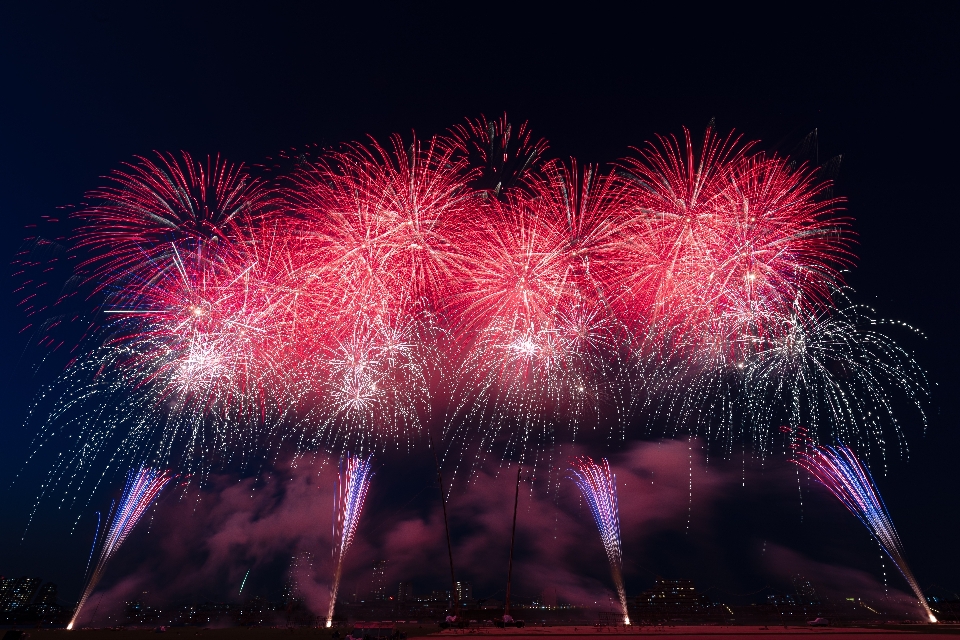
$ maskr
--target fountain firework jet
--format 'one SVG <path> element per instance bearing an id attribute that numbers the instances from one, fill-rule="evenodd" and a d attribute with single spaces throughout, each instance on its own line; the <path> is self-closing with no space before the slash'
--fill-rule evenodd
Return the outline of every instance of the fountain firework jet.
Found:
<path id="1" fill-rule="evenodd" d="M 334 544 L 332 551 L 335 567 L 326 622 L 326 627 L 331 627 L 344 558 L 354 538 L 369 486 L 371 475 L 372 454 L 365 459 L 348 454 L 341 462 L 338 485 L 334 500 L 333 536 Z"/>
<path id="2" fill-rule="evenodd" d="M 571 460 L 573 478 L 587 502 L 595 519 L 610 564 L 612 577 L 615 583 L 626 625 L 630 624 L 622 575 L 622 561 L 619 517 L 615 475 L 611 472 L 608 460 L 604 458 L 598 464 L 589 457 L 581 456 Z"/>
<path id="3" fill-rule="evenodd" d="M 111 524 L 103 537 L 98 535 L 94 542 L 94 549 L 100 542 L 100 552 L 98 561 L 90 575 L 77 607 L 67 629 L 72 629 L 85 603 L 97 585 L 103 574 L 106 565 L 123 543 L 129 534 L 152 504 L 156 501 L 163 489 L 173 477 L 168 470 L 160 471 L 147 467 L 141 467 L 137 470 L 129 472 L 124 490 L 120 500 L 112 514 Z"/>
<path id="4" fill-rule="evenodd" d="M 929 621 L 933 623 L 937 621 L 903 556 L 902 545 L 889 514 L 869 471 L 862 466 L 853 452 L 847 447 L 841 444 L 836 447 L 817 445 L 796 449 L 794 462 L 806 470 L 832 493 L 861 521 L 904 577 L 915 594 Z"/>

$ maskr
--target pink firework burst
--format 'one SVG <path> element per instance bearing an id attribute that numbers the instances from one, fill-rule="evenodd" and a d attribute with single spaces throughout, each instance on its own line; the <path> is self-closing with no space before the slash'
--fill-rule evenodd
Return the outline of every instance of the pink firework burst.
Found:
<path id="1" fill-rule="evenodd" d="M 696 154 L 687 130 L 683 146 L 674 138 L 660 137 L 661 148 L 652 145 L 640 150 L 640 157 L 623 161 L 623 166 L 633 180 L 629 182 L 635 233 L 634 254 L 636 262 L 622 307 L 634 326 L 691 354 L 704 353 L 731 363 L 740 363 L 786 314 L 797 308 L 816 309 L 830 305 L 831 292 L 842 282 L 841 272 L 851 261 L 848 221 L 837 215 L 841 200 L 827 197 L 829 182 L 818 181 L 816 170 L 793 166 L 784 158 L 749 152 L 751 145 L 743 145 L 731 135 L 721 140 L 708 128 L 700 153 Z"/>
<path id="2" fill-rule="evenodd" d="M 543 177 L 533 181 L 534 195 L 519 191 L 509 193 L 501 200 L 489 199 L 463 244 L 470 253 L 469 277 L 462 283 L 457 314 L 463 356 L 459 376 L 464 402 L 459 413 L 478 414 L 496 426 L 483 438 L 488 442 L 506 430 L 511 446 L 524 444 L 537 431 L 551 439 L 554 420 L 579 422 L 587 409 L 597 410 L 599 400 L 617 389 L 617 363 L 624 336 L 609 304 L 610 289 L 617 281 L 616 258 L 625 240 L 620 209 L 623 203 L 617 178 L 597 173 L 594 168 L 551 164 L 544 168 Z"/>
<path id="3" fill-rule="evenodd" d="M 293 232 L 298 247 L 296 273 L 305 312 L 297 320 L 314 326 L 313 335 L 322 337 L 314 346 L 318 373 L 316 391 L 324 438 L 340 432 L 378 440 L 378 433 L 396 435 L 415 431 L 421 411 L 429 411 L 430 379 L 442 364 L 436 350 L 452 288 L 459 284 L 465 264 L 458 241 L 464 222 L 472 213 L 477 194 L 466 186 L 472 172 L 438 139 L 406 145 L 396 136 L 389 151 L 375 142 L 349 145 L 299 169 L 286 192 L 298 226 Z"/>
<path id="4" fill-rule="evenodd" d="M 76 248 L 91 254 L 79 264 L 79 270 L 103 286 L 123 277 L 139 274 L 142 269 L 151 270 L 150 262 L 169 260 L 173 246 L 182 248 L 184 243 L 234 243 L 250 239 L 255 224 L 272 209 L 273 193 L 264 183 L 251 177 L 242 165 L 235 165 L 215 157 L 203 163 L 181 151 L 179 160 L 175 155 L 156 152 L 155 158 L 138 157 L 136 163 L 127 163 L 127 171 L 115 171 L 109 176 L 110 184 L 86 194 L 90 204 L 75 215 L 83 221 L 74 242 Z"/>
<path id="5" fill-rule="evenodd" d="M 471 173 L 453 158 L 453 152 L 433 139 L 426 144 L 416 139 L 406 147 L 399 137 L 394 137 L 389 151 L 375 142 L 349 145 L 343 151 L 331 153 L 297 173 L 289 193 L 304 243 L 304 268 L 312 271 L 320 288 L 318 294 L 325 300 L 318 307 L 346 317 L 368 316 L 419 306 L 435 311 L 445 303 L 463 265 L 457 240 L 464 222 L 473 212 L 475 195 L 466 185 Z"/>
<path id="6" fill-rule="evenodd" d="M 291 354 L 287 348 L 293 323 L 290 296 L 283 286 L 286 262 L 274 253 L 277 248 L 269 243 L 262 254 L 252 245 L 244 245 L 245 252 L 223 250 L 214 243 L 200 243 L 189 253 L 170 246 L 168 262 L 150 262 L 154 269 L 146 280 L 108 296 L 104 312 L 113 319 L 111 345 L 124 347 L 130 355 L 122 360 L 140 384 L 159 385 L 171 406 L 204 411 L 216 409 L 218 413 L 237 417 L 264 416 L 268 405 L 278 405 L 277 395 L 289 387 L 287 376 L 302 354 Z"/>

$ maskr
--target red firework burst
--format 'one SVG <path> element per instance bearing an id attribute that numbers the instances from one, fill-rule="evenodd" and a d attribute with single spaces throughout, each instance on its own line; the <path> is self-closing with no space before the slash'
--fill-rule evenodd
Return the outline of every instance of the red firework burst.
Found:
<path id="1" fill-rule="evenodd" d="M 690 354 L 704 351 L 736 363 L 794 308 L 815 309 L 830 305 L 830 294 L 842 281 L 841 270 L 850 264 L 848 221 L 837 215 L 842 200 L 827 197 L 829 182 L 817 181 L 817 170 L 791 166 L 786 159 L 752 152 L 731 135 L 721 141 L 709 128 L 698 158 L 686 130 L 684 146 L 672 137 L 659 139 L 661 148 L 651 145 L 639 151 L 642 156 L 621 162 L 631 177 L 629 198 L 632 202 L 635 265 L 629 271 L 630 283 L 620 305 L 633 326 Z"/>
<path id="2" fill-rule="evenodd" d="M 598 174 L 594 168 L 555 163 L 543 168 L 542 177 L 530 182 L 531 191 L 513 191 L 500 200 L 490 199 L 463 244 L 470 251 L 469 276 L 461 286 L 458 327 L 464 353 L 460 376 L 465 395 L 473 398 L 473 410 L 488 413 L 500 429 L 510 423 L 523 434 L 545 426 L 556 417 L 578 422 L 587 407 L 596 408 L 596 401 L 616 386 L 614 372 L 624 337 L 609 305 L 610 290 L 618 281 L 616 262 L 625 242 L 620 183 L 614 176 Z"/>
<path id="3" fill-rule="evenodd" d="M 104 310 L 113 319 L 111 344 L 126 346 L 130 355 L 123 360 L 140 384 L 159 384 L 174 406 L 217 409 L 224 414 L 264 414 L 268 405 L 277 403 L 276 393 L 285 393 L 293 366 L 304 355 L 288 353 L 290 334 L 294 329 L 290 298 L 282 286 L 286 272 L 284 261 L 273 254 L 278 248 L 272 246 L 263 254 L 253 252 L 253 245 L 245 245 L 246 252 L 221 251 L 216 243 L 201 243 L 188 253 L 170 244 L 168 263 L 151 262 L 155 269 L 144 282 L 109 295 Z"/>
<path id="4" fill-rule="evenodd" d="M 174 155 L 157 152 L 154 159 L 138 157 L 136 163 L 126 163 L 127 171 L 114 171 L 109 177 L 111 184 L 86 194 L 90 204 L 75 215 L 83 222 L 75 237 L 75 247 L 90 254 L 79 264 L 79 270 L 102 285 L 152 269 L 149 262 L 167 262 L 171 256 L 171 248 L 203 242 L 228 244 L 249 239 L 257 222 L 272 209 L 273 194 L 265 184 L 251 177 L 243 166 L 208 157 L 205 164 L 195 160 L 185 151 L 178 160 Z"/>
<path id="5" fill-rule="evenodd" d="M 298 172 L 288 193 L 299 222 L 304 254 L 302 260 L 317 282 L 318 310 L 347 318 L 371 318 L 384 313 L 395 314 L 401 309 L 424 308 L 433 313 L 444 306 L 464 264 L 457 243 L 461 228 L 473 210 L 475 195 L 466 185 L 472 173 L 435 139 L 425 145 L 416 139 L 406 147 L 398 136 L 392 139 L 392 152 L 375 143 L 348 145 L 344 151 L 332 153 Z"/>

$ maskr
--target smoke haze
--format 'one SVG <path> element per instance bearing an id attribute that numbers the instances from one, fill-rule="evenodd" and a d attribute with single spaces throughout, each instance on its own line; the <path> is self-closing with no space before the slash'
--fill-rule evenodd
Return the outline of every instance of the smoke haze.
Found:
<path id="1" fill-rule="evenodd" d="M 121 550 L 107 572 L 103 589 L 92 597 L 80 625 L 119 611 L 126 601 L 139 599 L 154 607 L 183 602 L 236 601 L 257 595 L 277 600 L 295 554 L 312 552 L 312 568 L 299 567 L 295 577 L 306 604 L 315 612 L 325 611 L 330 589 L 332 508 L 337 465 L 328 460 L 299 460 L 257 480 L 214 477 L 204 490 L 167 495 Z M 708 460 L 697 441 L 642 442 L 609 456 L 617 479 L 627 592 L 631 595 L 648 588 L 659 571 L 667 578 L 694 577 L 704 590 L 732 571 L 714 530 L 732 517 L 725 505 L 735 491 L 753 486 L 752 499 L 762 504 L 792 505 L 797 491 L 796 470 L 781 461 L 762 472 L 731 461 Z M 608 609 L 615 600 L 605 555 L 591 515 L 572 481 L 565 478 L 565 463 L 554 469 L 522 469 L 513 588 L 519 597 L 531 597 L 551 589 L 562 602 Z M 395 595 L 398 581 L 412 581 L 417 594 L 449 588 L 449 567 L 436 479 L 398 472 L 396 457 L 376 461 L 370 497 L 360 521 L 357 537 L 346 558 L 340 599 L 369 597 L 373 563 L 384 559 L 386 594 Z M 517 466 L 491 462 L 452 488 L 448 504 L 457 579 L 472 583 L 474 597 L 504 599 Z M 890 597 L 909 610 L 909 596 L 884 585 L 867 571 L 814 561 L 785 545 L 744 539 L 756 571 L 786 590 L 797 573 L 805 576 L 829 597 L 855 595 L 871 602 Z M 730 595 L 720 588 L 710 596 L 728 602 Z M 581 452 L 573 448 L 563 453 L 560 463 Z M 247 570 L 251 573 L 242 595 L 238 592 Z M 868 544 L 863 534 L 855 542 L 861 546 Z M 836 509 L 829 516 L 844 519 Z"/>

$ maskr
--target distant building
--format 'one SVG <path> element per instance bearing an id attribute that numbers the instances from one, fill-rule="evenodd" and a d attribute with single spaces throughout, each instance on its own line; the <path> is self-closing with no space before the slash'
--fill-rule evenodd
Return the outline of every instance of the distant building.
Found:
<path id="1" fill-rule="evenodd" d="M 413 586 L 411 582 L 399 582 L 398 598 L 398 602 L 409 602 L 414 600 L 413 590 Z"/>
<path id="2" fill-rule="evenodd" d="M 29 605 L 35 593 L 36 593 L 42 582 L 41 578 L 29 578 L 25 576 L 12 580 L 4 581 L 3 596 L 3 600 L 0 604 L 0 609 L 6 612 L 10 612 L 25 608 Z"/>
<path id="3" fill-rule="evenodd" d="M 5 604 L 12 590 L 15 580 L 11 578 L 7 580 L 4 576 L 0 576 L 0 611 L 5 610 Z"/>
<path id="4" fill-rule="evenodd" d="M 656 621 L 680 619 L 704 621 L 716 616 L 719 611 L 706 595 L 698 593 L 692 580 L 667 580 L 657 578 L 653 587 L 633 599 L 633 606 L 628 606 L 630 618 L 636 621 Z"/>
<path id="5" fill-rule="evenodd" d="M 52 582 L 45 583 L 38 591 L 34 603 L 44 605 L 53 605 L 57 604 L 58 593 L 58 589 L 56 584 Z"/>
<path id="6" fill-rule="evenodd" d="M 433 590 L 429 596 L 424 596 L 418 599 L 424 602 L 435 603 L 449 603 L 451 600 L 451 592 L 448 590 Z"/>
<path id="7" fill-rule="evenodd" d="M 303 585 L 312 577 L 313 571 L 314 555 L 308 551 L 302 551 L 291 557 L 291 563 L 288 570 L 287 579 L 284 585 L 282 602 L 285 604 L 290 604 L 303 598 Z"/>
<path id="8" fill-rule="evenodd" d="M 461 602 L 464 602 L 473 598 L 472 593 L 472 588 L 471 583 L 459 581 L 455 583 L 456 591 L 456 599 Z"/>
<path id="9" fill-rule="evenodd" d="M 374 563 L 372 579 L 372 589 L 371 596 L 373 600 L 387 600 L 385 576 L 385 569 L 387 564 L 387 560 L 379 560 Z"/>
<path id="10" fill-rule="evenodd" d="M 658 578 L 655 583 L 654 587 L 644 592 L 636 598 L 637 605 L 657 605 L 688 606 L 702 603 L 701 595 L 697 594 L 694 584 L 691 580 L 665 580 Z"/>

